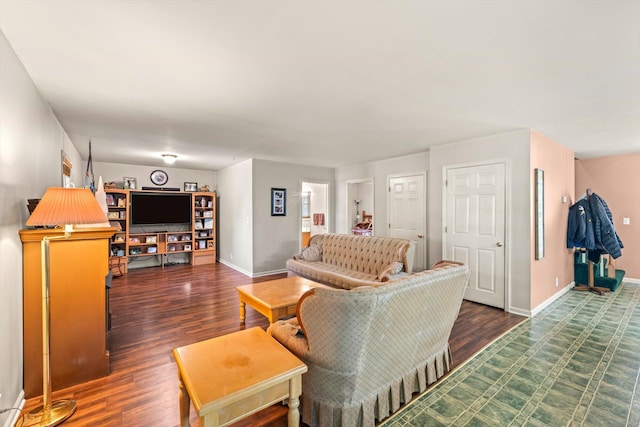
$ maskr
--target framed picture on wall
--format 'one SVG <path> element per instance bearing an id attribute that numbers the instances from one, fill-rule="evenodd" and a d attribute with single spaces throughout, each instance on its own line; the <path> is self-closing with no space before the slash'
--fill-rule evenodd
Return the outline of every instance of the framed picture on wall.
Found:
<path id="1" fill-rule="evenodd" d="M 286 189 L 282 188 L 271 188 L 271 216 L 286 216 Z"/>
<path id="2" fill-rule="evenodd" d="M 187 192 L 196 192 L 197 190 L 197 183 L 195 182 L 184 182 L 184 191 Z"/>
<path id="3" fill-rule="evenodd" d="M 544 170 L 536 167 L 535 172 L 535 259 L 538 260 L 543 259 L 545 254 L 545 241 L 544 218 Z"/>
<path id="4" fill-rule="evenodd" d="M 124 185 L 123 186 L 124 189 L 135 190 L 137 187 L 137 179 L 134 177 L 124 177 L 123 180 Z"/>

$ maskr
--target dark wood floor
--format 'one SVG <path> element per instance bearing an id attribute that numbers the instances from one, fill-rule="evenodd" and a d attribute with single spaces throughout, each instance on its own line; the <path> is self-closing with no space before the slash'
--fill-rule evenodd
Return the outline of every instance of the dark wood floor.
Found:
<path id="1" fill-rule="evenodd" d="M 112 328 L 108 335 L 109 342 L 111 374 L 106 377 L 52 393 L 54 399 L 71 398 L 77 401 L 78 411 L 63 425 L 68 426 L 177 426 L 179 421 L 177 368 L 172 355 L 173 348 L 255 326 L 266 328 L 269 321 L 251 308 L 247 309 L 246 326 L 239 322 L 239 306 L 235 286 L 283 277 L 284 274 L 252 279 L 221 264 L 194 267 L 183 265 L 132 270 L 127 275 L 114 279 L 110 295 L 112 318 Z M 524 319 L 497 309 L 464 301 L 450 341 L 455 367 L 463 362 L 494 339 Z M 286 407 L 276 405 L 236 424 L 240 426 L 286 426 Z M 41 404 L 41 398 L 28 399 L 25 407 L 27 411 Z M 197 418 L 191 408 L 191 426 L 197 426 Z"/>

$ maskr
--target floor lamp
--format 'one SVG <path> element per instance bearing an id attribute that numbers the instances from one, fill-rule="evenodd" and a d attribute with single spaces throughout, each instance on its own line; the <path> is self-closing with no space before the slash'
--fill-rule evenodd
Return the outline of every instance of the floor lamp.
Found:
<path id="1" fill-rule="evenodd" d="M 47 190 L 35 209 L 26 223 L 27 226 L 39 226 L 64 225 L 64 234 L 59 236 L 44 237 L 41 243 L 42 293 L 42 331 L 43 371 L 43 404 L 26 414 L 17 425 L 56 426 L 70 417 L 76 411 L 76 402 L 72 400 L 65 400 L 51 401 L 50 342 L 50 240 L 68 239 L 74 230 L 72 225 L 104 223 L 108 220 L 93 194 L 89 189 L 52 187 Z"/>

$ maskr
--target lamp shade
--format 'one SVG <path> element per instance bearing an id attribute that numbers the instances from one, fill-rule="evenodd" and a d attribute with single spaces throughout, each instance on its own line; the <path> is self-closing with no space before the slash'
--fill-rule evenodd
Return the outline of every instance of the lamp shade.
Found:
<path id="1" fill-rule="evenodd" d="M 50 187 L 46 192 L 29 218 L 26 222 L 27 226 L 69 225 L 102 223 L 107 221 L 106 215 L 100 207 L 93 194 L 89 189 L 79 188 L 68 188 Z"/>

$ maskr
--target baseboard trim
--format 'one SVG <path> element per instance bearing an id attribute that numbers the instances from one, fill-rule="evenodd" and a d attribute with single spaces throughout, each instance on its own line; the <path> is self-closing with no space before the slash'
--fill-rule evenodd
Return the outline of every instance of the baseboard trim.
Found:
<path id="1" fill-rule="evenodd" d="M 573 280 L 572 282 L 546 300 L 542 303 L 535 307 L 531 312 L 531 317 L 533 317 L 539 313 L 563 295 L 568 292 L 574 287 L 575 283 Z"/>
<path id="2" fill-rule="evenodd" d="M 531 316 L 531 312 L 528 310 L 524 310 L 519 308 L 513 307 L 509 307 L 509 309 L 505 311 L 509 312 L 508 313 L 526 317 L 530 318 Z"/>
<path id="3" fill-rule="evenodd" d="M 640 286 L 640 279 L 630 278 L 626 278 L 626 277 L 622 279 L 623 284 L 625 282 L 636 284 L 639 284 Z"/>
<path id="4" fill-rule="evenodd" d="M 249 277 L 252 277 L 252 273 L 249 272 L 219 257 L 218 262 L 219 262 L 224 265 L 233 269 Z"/>
<path id="5" fill-rule="evenodd" d="M 249 277 L 253 278 L 266 276 L 276 274 L 285 273 L 289 270 L 285 269 L 281 269 L 264 272 L 254 273 L 245 270 L 223 259 L 219 258 L 218 262 L 235 270 Z"/>
<path id="6" fill-rule="evenodd" d="M 10 427 L 14 426 L 17 422 L 21 414 L 21 411 L 24 407 L 26 401 L 24 397 L 24 390 L 21 390 L 13 406 L 12 407 L 16 408 L 20 408 L 20 410 L 11 410 L 11 416 L 5 421 L 4 427 Z"/>
<path id="7" fill-rule="evenodd" d="M 285 273 L 288 271 L 285 267 L 285 269 L 281 269 L 264 272 L 256 273 L 254 273 L 252 277 L 260 277 L 277 274 L 284 273 Z"/>

